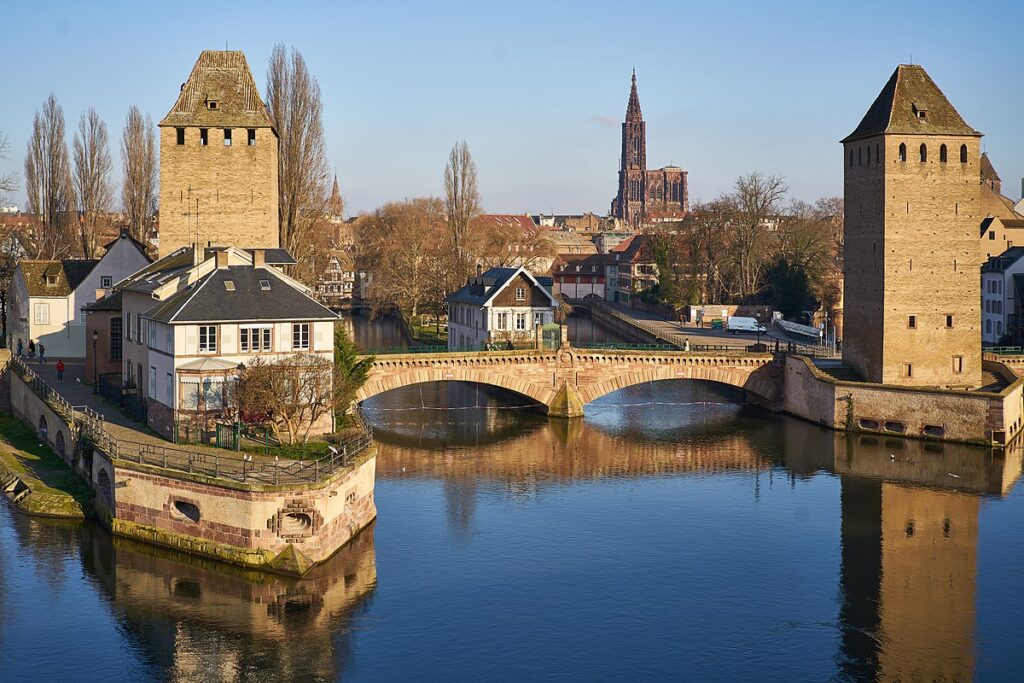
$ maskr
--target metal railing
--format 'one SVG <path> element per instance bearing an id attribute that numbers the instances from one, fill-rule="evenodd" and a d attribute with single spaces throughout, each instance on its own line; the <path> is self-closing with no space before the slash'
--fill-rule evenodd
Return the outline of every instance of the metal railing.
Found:
<path id="1" fill-rule="evenodd" d="M 167 470 L 230 480 L 248 484 L 281 485 L 314 483 L 324 479 L 350 464 L 353 458 L 370 447 L 373 442 L 373 432 L 357 409 L 353 417 L 359 433 L 333 444 L 326 444 L 322 455 L 296 460 L 229 452 L 206 452 L 157 443 L 150 443 L 118 438 L 108 431 L 103 416 L 88 406 L 75 407 L 36 374 L 20 358 L 12 357 L 11 368 L 33 392 L 57 413 L 78 429 L 80 434 L 112 459 L 156 467 Z"/>
<path id="2" fill-rule="evenodd" d="M 998 355 L 1024 355 L 1024 347 L 1018 346 L 991 346 L 989 347 L 983 347 L 982 351 L 985 353 L 992 353 Z"/>

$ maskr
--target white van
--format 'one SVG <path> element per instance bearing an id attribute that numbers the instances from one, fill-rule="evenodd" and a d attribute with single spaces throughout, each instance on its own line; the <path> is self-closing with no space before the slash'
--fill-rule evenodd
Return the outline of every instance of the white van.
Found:
<path id="1" fill-rule="evenodd" d="M 733 334 L 743 333 L 760 334 L 766 334 L 767 331 L 764 325 L 760 324 L 756 319 L 752 317 L 733 316 L 727 319 L 726 329 Z"/>

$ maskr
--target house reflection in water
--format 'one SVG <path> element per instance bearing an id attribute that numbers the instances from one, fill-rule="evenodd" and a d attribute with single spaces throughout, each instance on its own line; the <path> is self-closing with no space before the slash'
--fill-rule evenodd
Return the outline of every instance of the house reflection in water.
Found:
<path id="1" fill-rule="evenodd" d="M 103 532 L 88 526 L 83 541 L 83 567 L 96 580 L 116 617 L 127 627 L 121 630 L 133 639 L 148 660 L 169 680 L 245 680 L 255 671 L 272 672 L 283 680 L 328 680 L 340 675 L 336 668 L 349 658 L 344 633 L 350 618 L 376 588 L 376 572 L 372 524 L 327 561 L 300 579 L 251 572 L 122 539 L 112 539 Z"/>

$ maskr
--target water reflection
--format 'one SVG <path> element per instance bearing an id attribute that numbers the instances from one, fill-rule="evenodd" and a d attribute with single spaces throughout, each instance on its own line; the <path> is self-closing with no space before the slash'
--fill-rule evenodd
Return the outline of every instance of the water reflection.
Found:
<path id="1" fill-rule="evenodd" d="M 378 438 L 381 521 L 301 580 L 258 574 L 119 539 L 91 526 L 51 525 L 0 513 L 0 536 L 13 551 L 0 558 L 0 678 L 84 679 L 79 662 L 103 651 L 92 678 L 109 678 L 111 669 L 132 680 L 300 680 L 488 677 L 535 678 L 559 672 L 583 679 L 636 677 L 753 679 L 806 680 L 967 680 L 992 656 L 980 638 L 980 589 L 994 580 L 979 560 L 983 510 L 1011 493 L 1021 472 L 1021 449 L 1004 454 L 958 446 L 846 436 L 747 408 L 725 389 L 684 382 L 665 382 L 616 392 L 590 405 L 586 421 L 551 421 L 497 391 L 460 383 L 422 385 L 380 395 L 366 405 Z M 61 602 L 72 589 L 91 593 L 117 634 L 72 627 L 71 615 L 90 614 L 88 606 Z M 45 624 L 37 646 L 24 633 L 39 620 Z M 504 661 L 505 652 L 526 652 L 532 656 Z M 125 651 L 135 653 L 135 662 L 115 659 Z"/>
<path id="2" fill-rule="evenodd" d="M 979 506 L 981 499 L 1009 494 L 1021 472 L 1021 447 L 1002 454 L 966 446 L 840 435 L 803 422 L 768 415 L 733 404 L 724 389 L 681 383 L 673 387 L 649 385 L 618 392 L 588 407 L 588 420 L 572 422 L 515 416 L 516 430 L 509 429 L 508 409 L 498 392 L 481 402 L 478 387 L 452 384 L 440 389 L 448 402 L 471 410 L 453 411 L 439 418 L 417 411 L 415 401 L 401 392 L 382 396 L 371 408 L 381 446 L 377 475 L 384 479 L 422 477 L 443 480 L 451 525 L 466 533 L 483 480 L 498 481 L 518 496 L 567 481 L 583 479 L 747 472 L 753 474 L 755 494 L 761 474 L 779 470 L 794 480 L 826 472 L 840 477 L 841 541 L 838 671 L 842 677 L 859 680 L 967 680 L 973 676 Z M 438 428 L 449 437 L 441 441 L 435 437 Z"/>
<path id="3" fill-rule="evenodd" d="M 365 530 L 326 563 L 315 568 L 300 580 L 248 571 L 119 538 L 113 540 L 101 530 L 86 525 L 82 532 L 82 565 L 100 591 L 127 634 L 162 678 L 180 681 L 217 680 L 249 680 L 254 672 L 273 672 L 273 677 L 292 680 L 329 680 L 337 676 L 350 656 L 347 633 L 350 618 L 376 589 L 373 526 Z"/>

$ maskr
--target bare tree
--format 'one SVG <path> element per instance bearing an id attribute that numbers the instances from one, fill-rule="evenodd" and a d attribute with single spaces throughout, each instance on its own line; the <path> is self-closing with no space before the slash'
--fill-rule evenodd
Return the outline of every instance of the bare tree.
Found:
<path id="1" fill-rule="evenodd" d="M 737 179 L 733 196 L 735 211 L 733 219 L 733 253 L 738 269 L 735 294 L 741 298 L 752 296 L 760 289 L 763 272 L 769 261 L 768 232 L 773 229 L 772 222 L 779 217 L 781 203 L 787 189 L 782 178 L 778 176 L 766 176 L 755 172 Z"/>
<path id="2" fill-rule="evenodd" d="M 30 213 L 38 214 L 41 228 L 31 237 L 33 257 L 50 259 L 66 256 L 74 250 L 73 224 L 72 215 L 75 203 L 68 153 L 65 137 L 65 124 L 63 111 L 52 93 L 44 103 L 42 110 L 34 116 L 32 133 L 28 142 L 25 163 L 25 179 Z"/>
<path id="3" fill-rule="evenodd" d="M 0 200 L 5 200 L 5 193 L 14 192 L 17 188 L 17 181 L 13 174 L 9 174 L 0 176 Z M 8 138 L 6 134 L 0 132 L 0 159 L 6 159 L 9 148 Z"/>
<path id="4" fill-rule="evenodd" d="M 147 243 L 149 221 L 156 209 L 157 197 L 157 174 L 156 133 L 152 121 L 148 115 L 144 117 L 139 109 L 133 105 L 128 112 L 122 136 L 121 149 L 123 169 L 123 178 L 122 201 L 129 231 L 132 237 L 143 243 Z"/>
<path id="5" fill-rule="evenodd" d="M 433 308 L 444 299 L 444 274 L 438 271 L 439 264 L 445 264 L 451 252 L 444 237 L 444 210 L 441 201 L 435 198 L 419 198 L 385 205 L 359 222 L 358 241 L 362 251 L 359 258 L 373 278 L 369 294 L 374 314 L 396 307 L 411 319 L 417 319 L 424 304 Z"/>
<path id="6" fill-rule="evenodd" d="M 275 361 L 270 361 L 257 357 L 246 368 L 233 388 L 235 402 L 242 415 L 252 417 L 256 416 L 273 431 L 276 438 L 282 443 L 307 442 L 313 427 L 325 417 L 333 413 L 335 396 L 333 388 L 334 365 L 332 360 L 314 354 L 298 353 Z"/>
<path id="7" fill-rule="evenodd" d="M 469 271 L 468 246 L 469 236 L 474 220 L 482 213 L 477 183 L 477 168 L 466 142 L 462 141 L 454 144 L 450 152 L 444 175 L 444 187 L 445 193 L 444 204 L 453 250 L 458 260 L 465 263 L 465 270 Z M 466 273 L 455 273 L 456 278 L 460 281 Z"/>
<path id="8" fill-rule="evenodd" d="M 557 247 L 544 229 L 534 227 L 525 229 L 517 223 L 503 222 L 496 225 L 489 223 L 478 217 L 471 226 L 470 234 L 467 240 L 474 256 L 486 267 L 516 267 L 521 266 L 530 270 L 542 270 L 546 271 L 557 254 Z"/>
<path id="9" fill-rule="evenodd" d="M 311 260 L 316 249 L 315 228 L 322 219 L 327 207 L 329 177 L 322 121 L 321 91 L 316 80 L 309 72 L 301 54 L 293 48 L 287 50 L 283 44 L 276 44 L 272 52 L 267 73 L 267 106 L 279 136 L 278 172 L 279 192 L 280 243 L 300 264 L 298 275 L 309 281 L 310 274 L 304 274 L 301 265 Z"/>
<path id="10" fill-rule="evenodd" d="M 78 202 L 80 240 L 83 254 L 87 258 L 92 258 L 98 253 L 99 225 L 109 210 L 112 198 L 109 176 L 112 166 L 109 148 L 107 127 L 94 108 L 90 108 L 87 112 L 83 113 L 73 143 L 74 170 L 73 180 Z"/>

